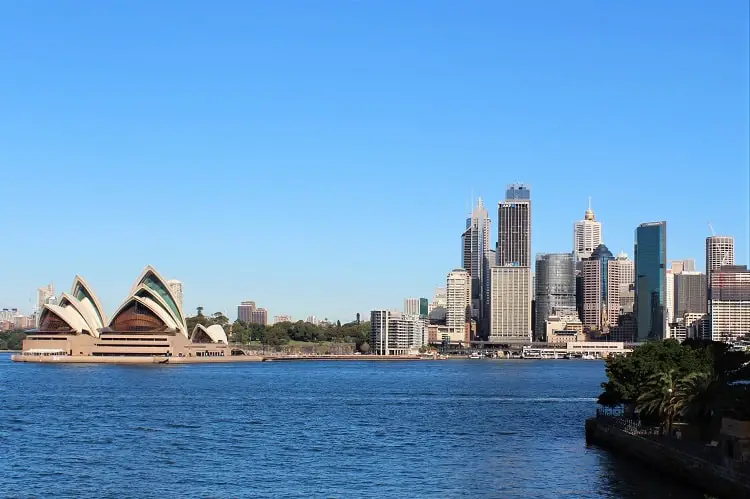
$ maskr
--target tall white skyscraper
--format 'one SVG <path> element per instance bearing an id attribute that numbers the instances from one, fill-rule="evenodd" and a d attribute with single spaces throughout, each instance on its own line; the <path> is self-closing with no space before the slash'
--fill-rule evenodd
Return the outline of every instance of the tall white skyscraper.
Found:
<path id="1" fill-rule="evenodd" d="M 456 331 L 464 331 L 469 318 L 471 303 L 471 278 L 469 272 L 464 269 L 455 269 L 447 274 L 446 299 L 446 326 Z"/>
<path id="2" fill-rule="evenodd" d="M 579 262 L 586 258 L 589 258 L 593 252 L 602 242 L 602 232 L 601 223 L 595 220 L 595 215 L 591 207 L 591 202 L 589 197 L 589 206 L 585 213 L 584 219 L 579 221 L 574 224 L 574 249 L 573 253 L 575 261 Z"/>
<path id="3" fill-rule="evenodd" d="M 491 264 L 490 229 L 491 225 L 487 210 L 479 197 L 477 206 L 473 210 L 470 217 L 466 221 L 466 228 L 462 235 L 462 265 L 470 274 L 472 282 L 472 316 L 477 319 L 484 317 L 489 298 L 489 269 Z"/>

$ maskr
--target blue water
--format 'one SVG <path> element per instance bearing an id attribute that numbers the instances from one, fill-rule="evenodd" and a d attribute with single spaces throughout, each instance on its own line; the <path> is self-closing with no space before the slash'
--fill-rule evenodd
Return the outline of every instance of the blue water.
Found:
<path id="1" fill-rule="evenodd" d="M 13 364 L 7 355 L 0 355 L 0 497 L 363 497 L 624 498 L 703 497 L 639 465 L 584 444 L 584 419 L 593 413 L 604 371 L 602 363 L 593 361 L 532 361 L 344 362 L 293 362 L 143 367 Z"/>

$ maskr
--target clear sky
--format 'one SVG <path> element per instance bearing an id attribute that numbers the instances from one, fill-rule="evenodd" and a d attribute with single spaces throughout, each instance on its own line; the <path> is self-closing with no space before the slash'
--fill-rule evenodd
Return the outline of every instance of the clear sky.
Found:
<path id="1" fill-rule="evenodd" d="M 185 308 L 227 311 L 235 319 L 237 302 L 252 299 L 271 313 L 348 320 L 373 308 L 401 308 L 404 296 L 430 296 L 449 270 L 459 265 L 460 239 L 472 194 L 486 199 L 496 232 L 496 208 L 507 183 L 523 181 L 533 189 L 533 253 L 571 251 L 573 222 L 582 217 L 590 195 L 610 250 L 632 252 L 635 226 L 645 221 L 668 220 L 668 259 L 695 258 L 702 269 L 709 221 L 717 233 L 736 236 L 738 263 L 748 263 L 749 119 L 749 9 L 747 0 L 602 2 L 598 1 L 277 0 L 196 2 L 183 0 L 4 1 L 0 9 L 0 184 L 2 188 L 3 240 L 0 246 L 0 306 L 28 309 L 36 288 L 52 280 L 59 290 L 67 290 L 76 272 L 86 276 L 111 314 L 146 263 L 185 283 Z"/>

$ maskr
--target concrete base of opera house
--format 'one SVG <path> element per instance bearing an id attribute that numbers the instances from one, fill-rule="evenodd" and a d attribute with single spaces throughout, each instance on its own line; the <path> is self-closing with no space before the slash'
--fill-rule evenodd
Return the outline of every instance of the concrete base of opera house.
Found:
<path id="1" fill-rule="evenodd" d="M 28 355 L 18 354 L 12 356 L 11 360 L 15 362 L 63 364 L 61 363 L 84 364 L 119 364 L 142 365 L 163 364 L 170 365 L 220 363 L 261 362 L 265 359 L 261 356 L 242 355 L 222 357 L 218 356 L 196 357 L 174 357 L 152 356 L 93 356 L 59 355 Z"/>

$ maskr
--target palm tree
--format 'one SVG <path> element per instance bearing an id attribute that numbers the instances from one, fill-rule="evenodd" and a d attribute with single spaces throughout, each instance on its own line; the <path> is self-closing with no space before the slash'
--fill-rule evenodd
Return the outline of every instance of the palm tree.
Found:
<path id="1" fill-rule="evenodd" d="M 675 398 L 676 387 L 678 383 L 676 370 L 672 369 L 665 372 L 657 372 L 650 376 L 647 381 L 642 392 L 638 397 L 636 403 L 638 409 L 641 414 L 657 416 L 661 422 L 666 423 L 667 433 L 671 430 L 672 424 L 675 418 L 678 414 Z"/>

